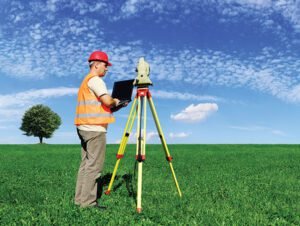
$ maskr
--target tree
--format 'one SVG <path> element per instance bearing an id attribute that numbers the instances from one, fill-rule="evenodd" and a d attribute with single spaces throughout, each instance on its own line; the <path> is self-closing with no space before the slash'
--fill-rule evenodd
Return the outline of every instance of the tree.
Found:
<path id="1" fill-rule="evenodd" d="M 43 138 L 50 138 L 55 130 L 58 129 L 61 124 L 61 119 L 58 114 L 52 111 L 49 107 L 40 104 L 34 106 L 27 110 L 23 116 L 22 120 L 22 124 L 20 128 L 20 130 L 25 131 L 24 135 L 31 136 L 39 137 L 40 144 L 42 144 L 43 140 Z"/>

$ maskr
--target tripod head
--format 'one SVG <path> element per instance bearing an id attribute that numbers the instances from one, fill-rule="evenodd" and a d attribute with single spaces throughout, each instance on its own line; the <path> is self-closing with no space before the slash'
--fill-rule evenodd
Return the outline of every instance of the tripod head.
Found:
<path id="1" fill-rule="evenodd" d="M 152 85 L 152 83 L 149 77 L 150 72 L 150 68 L 149 64 L 145 61 L 144 57 L 141 57 L 139 60 L 136 70 L 137 74 L 136 80 L 135 78 L 133 85 L 138 87 L 139 88 L 143 87 L 147 87 L 150 85 Z"/>

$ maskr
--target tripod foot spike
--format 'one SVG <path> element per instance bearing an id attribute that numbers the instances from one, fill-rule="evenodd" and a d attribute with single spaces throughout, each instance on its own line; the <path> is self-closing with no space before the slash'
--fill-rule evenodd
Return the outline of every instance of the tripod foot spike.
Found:
<path id="1" fill-rule="evenodd" d="M 105 191 L 106 196 L 107 195 L 110 195 L 110 192 L 112 191 L 109 190 Z"/>

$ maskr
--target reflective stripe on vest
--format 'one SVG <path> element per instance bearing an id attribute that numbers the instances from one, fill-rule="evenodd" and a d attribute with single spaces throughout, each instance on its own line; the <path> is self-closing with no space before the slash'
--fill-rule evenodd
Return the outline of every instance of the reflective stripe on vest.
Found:
<path id="1" fill-rule="evenodd" d="M 85 114 L 77 114 L 76 117 L 78 118 L 82 118 L 97 117 L 112 117 L 112 114 L 108 113 L 87 113 Z"/>
<path id="2" fill-rule="evenodd" d="M 79 101 L 77 104 L 77 106 L 88 105 L 92 105 L 101 106 L 101 103 L 97 100 L 86 100 L 84 101 Z"/>

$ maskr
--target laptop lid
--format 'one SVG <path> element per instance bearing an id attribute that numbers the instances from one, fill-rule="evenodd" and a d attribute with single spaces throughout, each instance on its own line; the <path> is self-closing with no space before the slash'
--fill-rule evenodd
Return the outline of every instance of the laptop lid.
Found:
<path id="1" fill-rule="evenodd" d="M 133 85 L 134 79 L 131 79 L 129 80 L 118 81 L 114 82 L 114 84 L 112 93 L 112 97 L 115 98 L 119 99 L 121 101 L 125 101 L 130 102 L 131 100 L 133 89 Z"/>

